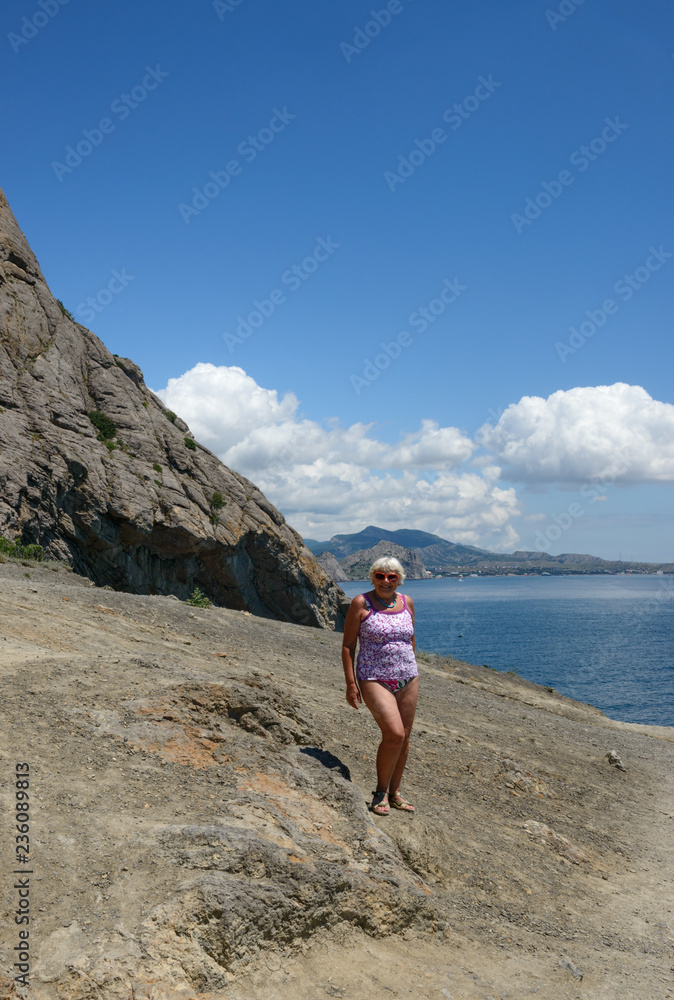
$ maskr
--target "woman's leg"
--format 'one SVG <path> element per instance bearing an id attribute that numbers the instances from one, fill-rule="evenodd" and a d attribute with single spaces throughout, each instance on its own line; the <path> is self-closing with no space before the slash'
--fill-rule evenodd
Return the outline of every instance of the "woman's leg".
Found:
<path id="1" fill-rule="evenodd" d="M 405 740 L 405 729 L 401 716 L 397 699 L 386 686 L 376 681 L 360 681 L 363 699 L 381 730 L 382 739 L 377 752 L 377 788 L 380 792 L 388 789 Z"/>
<path id="2" fill-rule="evenodd" d="M 416 676 L 402 689 L 396 693 L 395 697 L 401 721 L 404 728 L 404 740 L 396 763 L 390 779 L 389 788 L 389 796 L 393 796 L 398 791 L 407 760 L 410 735 L 414 720 L 417 705 L 419 681 Z"/>

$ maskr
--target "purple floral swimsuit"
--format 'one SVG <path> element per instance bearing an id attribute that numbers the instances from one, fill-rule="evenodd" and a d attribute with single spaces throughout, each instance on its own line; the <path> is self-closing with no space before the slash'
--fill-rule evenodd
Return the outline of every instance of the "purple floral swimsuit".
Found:
<path id="1" fill-rule="evenodd" d="M 384 684 L 394 693 L 402 688 L 418 674 L 412 641 L 414 633 L 414 624 L 404 595 L 400 594 L 403 606 L 400 611 L 392 612 L 381 611 L 375 608 L 368 594 L 363 594 L 370 610 L 366 618 L 361 622 L 359 633 L 359 649 L 357 659 L 356 675 L 359 681 L 373 680 Z"/>

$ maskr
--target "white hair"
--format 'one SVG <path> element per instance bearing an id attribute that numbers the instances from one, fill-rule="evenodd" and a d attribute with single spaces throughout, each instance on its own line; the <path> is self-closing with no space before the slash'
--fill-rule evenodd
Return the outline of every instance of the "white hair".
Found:
<path id="1" fill-rule="evenodd" d="M 376 560 L 371 566 L 369 572 L 369 579 L 374 585 L 374 574 L 377 572 L 393 572 L 397 573 L 399 578 L 398 583 L 402 584 L 405 578 L 405 572 L 400 562 L 395 557 L 389 556 L 384 556 Z"/>

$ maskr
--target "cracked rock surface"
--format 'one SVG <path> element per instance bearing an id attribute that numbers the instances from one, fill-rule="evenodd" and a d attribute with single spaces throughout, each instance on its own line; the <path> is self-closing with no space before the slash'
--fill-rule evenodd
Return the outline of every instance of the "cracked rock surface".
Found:
<path id="1" fill-rule="evenodd" d="M 649 1000 L 671 991 L 674 860 L 673 729 L 616 723 L 595 710 L 515 677 L 448 659 L 420 656 L 420 702 L 404 789 L 418 813 L 375 817 L 368 811 L 378 733 L 370 714 L 345 705 L 337 634 L 220 608 L 193 609 L 168 597 L 105 591 L 64 568 L 0 561 L 0 762 L 0 807 L 4 818 L 14 811 L 14 764 L 30 764 L 31 830 L 31 983 L 19 992 L 10 982 L 15 938 L 11 823 L 3 821 L 0 953 L 0 994 L 47 1000 L 294 1000 L 329 995 L 364 1000 L 407 996 L 464 1000 L 520 1000 L 529 996 L 562 1000 Z M 625 772 L 607 762 L 610 751 L 620 755 Z"/>
<path id="2" fill-rule="evenodd" d="M 145 385 L 141 371 L 132 361 L 112 355 L 95 335 L 66 315 L 48 288 L 35 257 L 0 191 L 0 533 L 27 544 L 40 543 L 51 558 L 65 560 L 96 583 L 135 593 L 172 594 L 185 599 L 197 585 L 214 603 L 264 616 L 327 628 L 341 627 L 345 597 L 278 512 L 251 482 L 225 467 L 213 454 L 193 439 L 186 424 L 174 416 Z"/>

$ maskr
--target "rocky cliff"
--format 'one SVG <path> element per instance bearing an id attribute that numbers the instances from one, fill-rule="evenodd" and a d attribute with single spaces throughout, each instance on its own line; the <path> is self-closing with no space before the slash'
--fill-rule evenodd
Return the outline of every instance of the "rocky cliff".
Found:
<path id="1" fill-rule="evenodd" d="M 98 584 L 141 594 L 172 594 L 185 599 L 197 585 L 215 604 L 283 620 L 331 628 L 341 625 L 343 595 L 280 514 L 250 481 L 230 470 L 190 435 L 189 428 L 146 388 L 141 370 L 130 360 L 113 356 L 93 333 L 74 321 L 50 292 L 35 257 L 0 191 L 0 532 L 27 544 L 40 543 L 51 557 L 63 560 Z"/>
<path id="2" fill-rule="evenodd" d="M 424 579 L 431 576 L 418 554 L 415 550 L 398 545 L 388 541 L 380 541 L 370 549 L 360 550 L 349 555 L 336 563 L 342 576 L 334 576 L 332 564 L 325 559 L 330 553 L 323 553 L 319 559 L 326 570 L 332 574 L 334 580 L 352 580 L 367 579 L 370 566 L 376 560 L 385 556 L 391 556 L 398 559 L 405 571 L 406 579 Z"/>
<path id="3" fill-rule="evenodd" d="M 332 552 L 325 552 L 317 557 L 319 563 L 322 567 L 331 577 L 336 582 L 342 582 L 352 579 L 349 574 L 341 565 Z"/>

